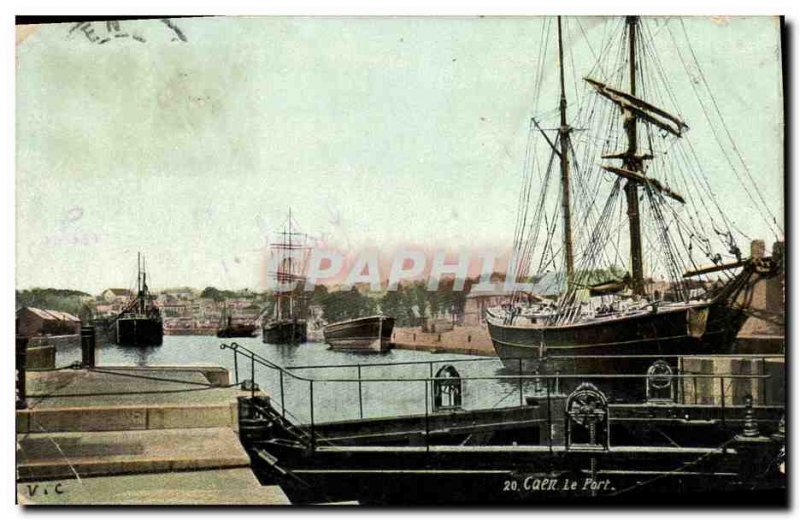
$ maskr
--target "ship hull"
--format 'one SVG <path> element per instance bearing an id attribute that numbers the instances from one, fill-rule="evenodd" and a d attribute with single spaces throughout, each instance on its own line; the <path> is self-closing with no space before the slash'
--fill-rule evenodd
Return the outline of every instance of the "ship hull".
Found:
<path id="1" fill-rule="evenodd" d="M 264 343 L 277 344 L 294 344 L 305 343 L 307 340 L 307 325 L 306 320 L 281 320 L 266 323 L 262 328 L 262 337 Z"/>
<path id="2" fill-rule="evenodd" d="M 546 446 L 538 452 L 520 453 L 510 449 L 503 454 L 495 447 L 488 447 L 484 452 L 443 454 L 441 450 L 432 450 L 430 454 L 386 447 L 380 448 L 386 453 L 364 457 L 356 450 L 326 457 L 314 451 L 315 461 L 302 454 L 281 453 L 277 457 L 291 476 L 264 468 L 256 468 L 256 473 L 262 480 L 280 485 L 293 504 L 316 504 L 330 502 L 358 501 L 360 505 L 487 504 L 552 504 L 569 505 L 582 504 L 723 503 L 783 503 L 786 499 L 785 479 L 771 473 L 764 479 L 740 471 L 741 462 L 734 456 L 725 457 L 716 455 L 688 476 L 677 472 L 681 465 L 691 465 L 699 456 L 679 458 L 671 453 L 659 453 L 646 458 L 637 455 L 634 448 L 621 453 L 599 454 L 602 464 L 609 469 L 592 476 L 590 466 L 599 453 L 566 453 L 562 448 L 549 455 Z M 626 491 L 622 497 L 615 494 L 620 491 Z"/>
<path id="3" fill-rule="evenodd" d="M 247 337 L 252 337 L 256 336 L 256 329 L 255 325 L 233 325 L 231 326 L 227 326 L 222 328 L 217 331 L 216 336 L 220 338 Z"/>
<path id="4" fill-rule="evenodd" d="M 324 341 L 334 350 L 362 352 L 385 352 L 391 348 L 391 336 L 394 325 L 394 318 L 382 316 L 374 316 L 329 324 L 324 327 L 323 331 Z"/>
<path id="5" fill-rule="evenodd" d="M 719 421 L 684 422 L 676 418 L 659 424 L 674 438 L 692 437 L 703 441 L 688 445 L 654 444 L 637 419 L 608 431 L 621 442 L 597 444 L 574 442 L 568 437 L 552 438 L 553 432 L 566 432 L 572 419 L 560 415 L 554 420 L 541 417 L 547 407 L 527 406 L 488 410 L 465 410 L 457 413 L 377 418 L 299 426 L 291 424 L 272 408 L 260 417 L 253 417 L 246 400 L 240 400 L 240 438 L 251 459 L 253 471 L 262 484 L 279 484 L 294 505 L 358 500 L 360 504 L 442 504 L 573 503 L 577 500 L 616 503 L 643 500 L 698 500 L 708 503 L 718 494 L 725 494 L 725 501 L 744 497 L 777 500 L 785 498 L 786 481 L 777 464 L 783 444 L 782 437 L 773 435 L 781 410 L 763 411 L 760 441 L 731 439 L 732 431 Z M 717 413 L 706 407 L 686 409 L 690 414 Z M 648 415 L 652 410 L 641 404 L 638 408 Z M 556 398 L 555 404 L 564 406 L 563 398 Z M 312 439 L 326 439 L 316 445 Z M 736 429 L 742 423 L 739 414 Z"/>
<path id="6" fill-rule="evenodd" d="M 132 317 L 126 317 L 117 319 L 115 326 L 115 344 L 123 346 L 160 346 L 163 342 L 163 327 L 162 320 L 150 318 Z"/>
<path id="7" fill-rule="evenodd" d="M 634 372 L 642 373 L 658 356 L 675 357 L 687 355 L 733 354 L 733 343 L 747 316 L 741 309 L 731 308 L 722 301 L 612 319 L 557 327 L 513 326 L 488 322 L 489 333 L 495 350 L 508 369 L 526 371 L 538 370 L 552 373 L 556 371 L 580 374 Z M 643 356 L 638 364 L 630 356 Z M 609 356 L 629 356 L 625 359 L 616 359 Z"/>

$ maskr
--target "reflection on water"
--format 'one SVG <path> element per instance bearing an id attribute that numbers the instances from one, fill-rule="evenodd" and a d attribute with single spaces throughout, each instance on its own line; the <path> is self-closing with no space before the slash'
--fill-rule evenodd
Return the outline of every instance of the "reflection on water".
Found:
<path id="1" fill-rule="evenodd" d="M 474 360 L 454 364 L 463 377 L 482 377 L 500 375 L 513 375 L 504 370 L 499 360 L 452 354 L 435 354 L 417 351 L 395 350 L 381 354 L 360 354 L 334 351 L 320 343 L 308 343 L 296 346 L 263 344 L 260 338 L 240 338 L 224 340 L 205 336 L 165 336 L 161 347 L 138 348 L 107 345 L 98 348 L 96 356 L 98 365 L 124 365 L 143 366 L 166 365 L 207 365 L 222 366 L 234 372 L 233 351 L 220 349 L 219 344 L 235 342 L 282 366 L 362 364 L 361 399 L 358 382 L 334 382 L 321 379 L 357 379 L 358 367 L 339 367 L 327 369 L 297 369 L 292 371 L 299 376 L 315 379 L 313 386 L 314 421 L 359 419 L 362 407 L 364 417 L 425 413 L 426 405 L 426 382 L 420 381 L 370 382 L 365 380 L 380 378 L 426 378 L 434 374 L 448 360 Z M 471 380 L 463 382 L 464 409 L 502 406 L 520 405 L 520 385 L 524 396 L 536 393 L 535 381 L 504 380 Z M 309 395 L 312 389 L 310 382 L 283 376 L 283 399 L 288 414 L 303 422 L 309 422 L 311 414 Z M 254 381 L 280 406 L 280 375 L 274 370 L 256 364 Z M 57 366 L 64 366 L 80 359 L 80 345 L 59 348 L 57 355 Z M 250 361 L 239 355 L 238 362 L 239 380 L 250 379 Z M 374 364 L 425 360 L 423 364 L 400 366 L 376 366 Z"/>

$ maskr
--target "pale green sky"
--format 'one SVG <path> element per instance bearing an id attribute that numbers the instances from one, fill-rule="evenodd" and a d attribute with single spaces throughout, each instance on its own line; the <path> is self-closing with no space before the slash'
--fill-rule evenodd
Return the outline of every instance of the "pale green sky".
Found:
<path id="1" fill-rule="evenodd" d="M 306 232 L 328 236 L 332 244 L 344 248 L 376 247 L 383 250 L 405 245 L 508 249 L 512 240 L 518 188 L 534 94 L 533 78 L 541 33 L 542 18 L 219 18 L 174 20 L 186 41 L 160 21 L 121 22 L 120 32 L 146 41 L 121 36 L 99 45 L 71 24 L 42 26 L 17 45 L 17 286 L 73 287 L 96 292 L 110 286 L 130 286 L 135 279 L 136 250 L 146 253 L 153 286 L 260 287 L 261 252 L 267 233 L 279 226 L 289 205 Z M 774 214 L 783 215 L 782 124 L 778 21 L 773 18 L 686 19 L 694 49 L 735 139 Z M 774 240 L 741 192 L 704 129 L 701 109 L 689 103 L 681 107 L 699 152 L 708 158 L 708 177 L 737 225 L 750 236 Z M 603 35 L 604 18 L 582 19 L 582 27 L 597 48 Z M 678 81 L 687 79 L 674 54 L 668 47 L 659 56 Z M 592 65 L 591 50 L 577 42 L 572 52 L 578 68 Z M 91 37 L 107 38 L 106 24 L 96 23 Z M 555 106 L 554 91 L 544 90 L 540 104 Z"/>

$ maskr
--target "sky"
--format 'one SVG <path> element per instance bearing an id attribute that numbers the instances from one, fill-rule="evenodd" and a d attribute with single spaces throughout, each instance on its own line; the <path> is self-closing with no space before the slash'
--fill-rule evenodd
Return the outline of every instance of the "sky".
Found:
<path id="1" fill-rule="evenodd" d="M 17 287 L 75 288 L 97 293 L 108 287 L 131 287 L 136 281 L 136 251 L 145 253 L 152 287 L 261 288 L 264 246 L 283 222 L 289 207 L 302 230 L 343 251 L 392 250 L 401 247 L 507 250 L 512 244 L 518 192 L 535 90 L 534 79 L 544 18 L 309 18 L 251 17 L 133 21 L 121 21 L 118 29 L 99 22 L 86 26 L 56 24 L 18 31 L 16 58 L 16 233 Z M 733 137 L 774 215 L 783 215 L 782 112 L 779 25 L 775 18 L 697 18 L 683 20 L 690 40 Z M 682 108 L 721 204 L 747 235 L 774 241 L 713 146 L 700 108 L 688 101 Z M 571 24 L 567 44 L 577 69 L 590 68 L 607 21 L 594 16 Z M 678 80 L 686 80 L 675 53 L 666 47 L 660 58 Z M 672 19 L 659 35 L 681 34 L 680 20 Z M 543 85 L 539 101 L 556 100 L 554 87 Z M 552 84 L 558 69 L 553 66 L 544 83 Z M 592 44 L 580 42 L 578 28 Z"/>

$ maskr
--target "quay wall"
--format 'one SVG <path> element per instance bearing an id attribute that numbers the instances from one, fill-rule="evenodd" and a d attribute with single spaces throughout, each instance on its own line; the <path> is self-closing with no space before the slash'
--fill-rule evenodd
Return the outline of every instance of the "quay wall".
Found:
<path id="1" fill-rule="evenodd" d="M 453 330 L 442 332 L 423 332 L 420 327 L 403 327 L 394 329 L 392 336 L 393 347 L 399 349 L 424 351 L 485 356 L 496 356 L 487 329 L 479 326 L 456 326 Z"/>
<path id="2" fill-rule="evenodd" d="M 80 334 L 70 334 L 68 335 L 37 336 L 29 338 L 28 345 L 29 348 L 36 347 L 52 346 L 56 348 L 68 346 L 80 345 Z"/>
<path id="3" fill-rule="evenodd" d="M 686 375 L 697 374 L 712 374 L 721 376 L 712 378 L 684 378 L 682 385 L 683 403 L 721 406 L 722 404 L 739 406 L 744 405 L 746 396 L 751 394 L 755 405 L 779 405 L 785 403 L 785 358 L 728 358 L 694 357 L 681 359 L 681 372 Z M 769 376 L 762 378 L 728 378 L 723 376 L 729 374 L 759 376 Z"/>
<path id="4" fill-rule="evenodd" d="M 164 328 L 164 335 L 169 336 L 216 336 L 217 328 L 204 328 L 182 329 L 170 329 Z"/>
<path id="5" fill-rule="evenodd" d="M 54 346 L 48 345 L 43 346 L 27 347 L 25 365 L 27 369 L 36 370 L 50 370 L 55 368 L 56 350 Z"/>

